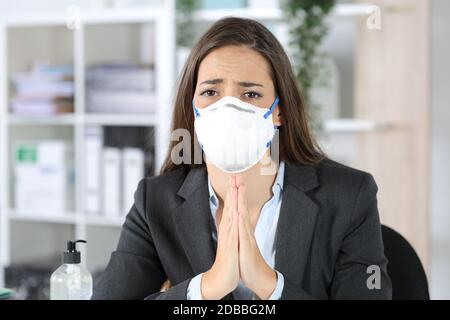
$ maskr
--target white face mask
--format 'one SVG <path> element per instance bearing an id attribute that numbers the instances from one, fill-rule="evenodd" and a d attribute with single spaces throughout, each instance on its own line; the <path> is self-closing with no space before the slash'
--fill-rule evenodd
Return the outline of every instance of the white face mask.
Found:
<path id="1" fill-rule="evenodd" d="M 237 98 L 230 96 L 226 96 L 218 101 L 202 109 L 196 108 L 193 102 L 195 118 L 194 125 L 198 140 L 208 158 L 215 166 L 228 173 L 237 173 L 245 171 L 259 162 L 264 156 L 270 145 L 275 133 L 275 127 L 272 120 L 272 113 L 279 100 L 278 96 L 275 100 L 270 109 L 261 108 L 248 103 L 244 102 Z"/>

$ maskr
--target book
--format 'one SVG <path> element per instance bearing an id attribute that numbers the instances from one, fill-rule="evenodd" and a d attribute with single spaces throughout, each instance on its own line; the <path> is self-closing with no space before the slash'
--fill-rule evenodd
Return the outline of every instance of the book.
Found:
<path id="1" fill-rule="evenodd" d="M 15 84 L 15 92 L 17 97 L 40 98 L 67 97 L 73 97 L 74 93 L 74 85 L 73 81 L 66 81 L 62 80 L 60 81 L 32 82 L 19 82 Z"/>
<path id="2" fill-rule="evenodd" d="M 153 66 L 142 65 L 131 63 L 111 63 L 91 66 L 88 70 L 86 76 L 86 104 L 88 112 L 99 113 L 150 113 L 154 112 L 156 101 L 154 70 Z"/>
<path id="3" fill-rule="evenodd" d="M 96 113 L 151 113 L 155 112 L 156 96 L 153 92 L 130 92 L 118 91 L 90 90 L 87 96 L 87 107 L 89 112 Z"/>
<path id="4" fill-rule="evenodd" d="M 132 64 L 103 64 L 94 66 L 88 69 L 86 76 L 86 81 L 88 89 L 130 91 L 154 91 L 155 87 L 154 68 L 150 66 L 143 66 Z"/>
<path id="5" fill-rule="evenodd" d="M 11 81 L 13 88 L 13 95 L 10 102 L 10 109 L 12 113 L 28 115 L 45 115 L 59 113 L 66 113 L 74 111 L 74 90 L 73 65 L 53 65 L 35 64 L 30 72 L 20 72 L 14 73 L 11 77 Z"/>
<path id="6" fill-rule="evenodd" d="M 11 111 L 16 114 L 26 115 L 30 115 L 34 114 L 38 115 L 42 114 L 44 115 L 62 113 L 72 113 L 74 110 L 74 103 L 72 98 L 27 98 L 21 97 L 19 98 L 15 98 L 11 100 Z"/>

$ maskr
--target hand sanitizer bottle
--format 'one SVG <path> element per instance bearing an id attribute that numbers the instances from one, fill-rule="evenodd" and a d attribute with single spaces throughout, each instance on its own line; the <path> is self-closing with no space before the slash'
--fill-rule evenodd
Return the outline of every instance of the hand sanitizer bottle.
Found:
<path id="1" fill-rule="evenodd" d="M 88 271 L 80 264 L 81 260 L 80 252 L 76 250 L 76 244 L 81 242 L 86 243 L 84 240 L 79 240 L 75 241 L 67 241 L 67 251 L 63 253 L 63 264 L 51 275 L 50 284 L 50 300 L 89 300 L 92 295 L 92 277 Z"/>

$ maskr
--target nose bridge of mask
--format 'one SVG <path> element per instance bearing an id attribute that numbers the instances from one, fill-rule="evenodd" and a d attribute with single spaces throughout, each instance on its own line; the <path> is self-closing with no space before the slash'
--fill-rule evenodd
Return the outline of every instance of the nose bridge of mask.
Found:
<path id="1" fill-rule="evenodd" d="M 224 106 L 226 107 L 233 108 L 239 111 L 249 112 L 255 108 L 262 109 L 251 104 L 243 102 L 239 99 L 232 96 L 227 96 L 207 107 L 208 109 L 216 104 L 220 106 Z M 275 100 L 267 112 L 265 112 L 263 116 L 265 120 L 272 114 L 275 108 L 279 102 L 279 97 L 277 96 Z M 192 101 L 192 105 L 194 112 L 195 118 L 200 117 L 201 114 L 197 107 L 196 108 L 193 99 Z M 248 108 L 242 108 L 242 106 L 246 106 Z"/>

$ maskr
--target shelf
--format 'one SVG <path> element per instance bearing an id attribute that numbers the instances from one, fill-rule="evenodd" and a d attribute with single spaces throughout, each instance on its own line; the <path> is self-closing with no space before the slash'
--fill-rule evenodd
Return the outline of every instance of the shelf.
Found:
<path id="1" fill-rule="evenodd" d="M 129 126 L 157 126 L 157 118 L 155 114 L 89 114 L 89 113 L 84 116 L 85 118 L 84 123 L 94 125 L 106 125 Z"/>
<path id="2" fill-rule="evenodd" d="M 77 214 L 73 212 L 69 212 L 59 215 L 44 215 L 40 213 L 34 212 L 17 212 L 14 210 L 9 211 L 9 219 L 12 221 L 33 222 L 61 224 L 85 224 L 91 226 L 119 227 L 121 227 L 125 220 L 125 216 L 116 218 L 108 217 L 96 216 L 89 214 Z"/>
<path id="3" fill-rule="evenodd" d="M 123 23 L 136 22 L 151 22 L 160 18 L 165 13 L 163 6 L 144 6 L 144 7 L 124 9 L 125 8 L 118 8 L 85 10 L 81 9 L 81 17 L 83 24 Z M 214 21 L 227 16 L 234 16 L 260 20 L 267 20 L 280 21 L 284 18 L 282 10 L 278 8 L 237 8 L 235 9 L 202 9 L 197 12 L 195 16 L 197 19 L 205 21 Z M 48 26 L 57 25 L 66 26 L 66 16 L 65 11 L 55 11 L 36 14 L 16 14 L 4 17 L 0 21 L 6 25 L 11 27 L 32 26 Z M 337 16 L 362 16 L 371 14 L 373 5 L 362 3 L 356 4 L 347 3 L 336 5 L 333 14 Z"/>
<path id="4" fill-rule="evenodd" d="M 16 212 L 15 210 L 11 210 L 9 214 L 9 218 L 13 221 L 36 222 L 46 223 L 67 224 L 75 224 L 77 220 L 76 214 L 71 212 L 66 213 L 59 215 L 44 215 L 40 213 L 34 212 Z"/>
<path id="5" fill-rule="evenodd" d="M 235 8 L 231 9 L 202 9 L 197 11 L 194 18 L 205 21 L 216 21 L 222 18 L 230 16 L 247 18 L 252 19 L 270 21 L 281 21 L 285 19 L 283 12 L 280 8 Z M 373 4 L 359 4 L 340 4 L 336 5 L 333 14 L 337 16 L 364 16 L 372 13 Z"/>
<path id="6" fill-rule="evenodd" d="M 236 8 L 234 9 L 201 9 L 196 12 L 194 16 L 195 19 L 203 21 L 216 21 L 222 18 L 230 16 L 269 21 L 280 21 L 283 19 L 283 15 L 282 11 L 278 8 Z"/>
<path id="7" fill-rule="evenodd" d="M 56 125 L 60 126 L 69 125 L 74 125 L 77 123 L 84 123 L 88 125 L 100 125 L 133 126 L 157 126 L 157 118 L 155 114 L 88 114 L 82 115 L 76 115 L 72 114 L 68 115 L 56 115 L 34 116 L 10 115 L 8 117 L 8 123 L 11 125 L 47 125 L 52 126 Z"/>
<path id="8" fill-rule="evenodd" d="M 160 18 L 164 12 L 164 9 L 160 6 L 147 7 L 149 6 L 132 9 L 117 8 L 90 10 L 81 11 L 81 17 L 83 24 L 123 23 L 136 22 L 153 22 Z M 16 14 L 1 18 L 0 23 L 4 23 L 7 27 L 48 26 L 65 26 L 67 17 L 65 11 L 54 11 L 50 12 L 44 12 L 37 14 L 30 13 L 28 14 Z"/>
<path id="9" fill-rule="evenodd" d="M 89 226 L 95 226 L 116 227 L 121 227 L 125 221 L 125 216 L 123 217 L 114 218 L 110 217 L 103 217 L 99 216 L 87 215 L 85 218 L 85 223 Z"/>
<path id="10" fill-rule="evenodd" d="M 84 24 L 118 23 L 143 22 L 150 22 L 155 21 L 163 15 L 164 11 L 161 6 L 157 6 L 151 7 L 143 7 L 132 9 L 117 8 L 98 10 L 89 11 L 85 13 L 82 17 Z"/>
<path id="11" fill-rule="evenodd" d="M 378 123 L 374 121 L 368 120 L 350 119 L 346 119 L 334 119 L 325 121 L 324 126 L 324 132 L 329 133 L 349 133 L 370 132 L 388 129 L 392 127 L 392 125 L 387 123 Z"/>
<path id="12" fill-rule="evenodd" d="M 12 125 L 74 125 L 76 120 L 74 114 L 48 115 L 26 115 L 28 116 L 23 115 L 10 114 L 8 117 L 8 123 Z"/>

